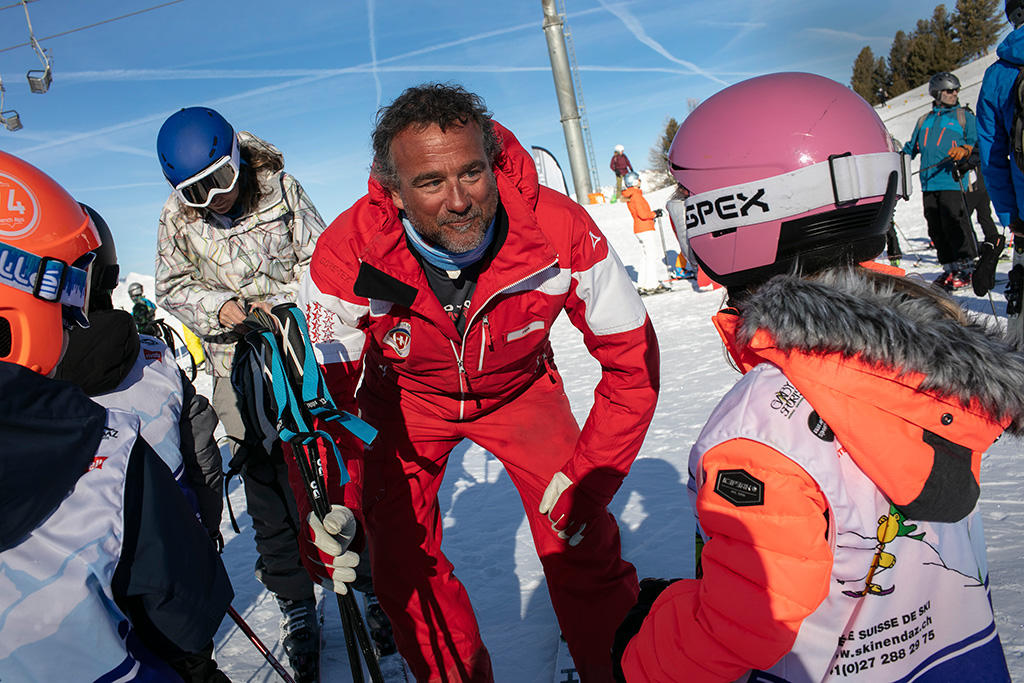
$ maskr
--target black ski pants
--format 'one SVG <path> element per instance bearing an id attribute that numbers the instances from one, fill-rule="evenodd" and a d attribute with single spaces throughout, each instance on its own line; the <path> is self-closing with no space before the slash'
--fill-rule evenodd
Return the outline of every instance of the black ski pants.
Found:
<path id="1" fill-rule="evenodd" d="M 970 213 L 975 215 L 978 223 L 982 229 L 985 241 L 994 244 L 999 236 L 999 232 L 996 226 L 992 216 L 990 199 L 984 186 L 979 183 L 979 188 L 966 194 L 966 200 Z"/>
<path id="2" fill-rule="evenodd" d="M 977 248 L 965 204 L 964 193 L 956 190 L 923 191 L 923 212 L 927 223 L 929 236 L 936 248 L 939 264 L 950 264 L 977 258 Z"/>
<path id="3" fill-rule="evenodd" d="M 297 534 L 302 528 L 280 448 L 275 447 L 272 454 L 261 449 L 248 455 L 242 470 L 242 476 L 248 512 L 252 519 L 258 555 L 255 568 L 256 576 L 274 595 L 292 600 L 299 600 L 313 597 L 313 583 L 301 562 Z M 228 378 L 214 377 L 213 406 L 228 435 L 245 440 L 245 430 L 234 389 Z M 237 449 L 237 445 L 232 445 L 233 454 Z"/>

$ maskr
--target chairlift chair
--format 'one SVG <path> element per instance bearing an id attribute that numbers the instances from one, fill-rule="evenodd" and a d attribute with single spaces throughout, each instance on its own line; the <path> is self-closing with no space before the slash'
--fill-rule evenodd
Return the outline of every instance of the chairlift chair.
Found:
<path id="1" fill-rule="evenodd" d="M 20 121 L 20 117 L 14 109 L 8 110 L 4 110 L 5 89 L 2 78 L 0 76 L 0 124 L 4 125 L 9 131 L 16 131 L 23 127 Z"/>
<path id="2" fill-rule="evenodd" d="M 18 113 L 14 110 L 5 110 L 0 112 L 0 122 L 10 131 L 17 131 L 23 127 Z"/>
<path id="3" fill-rule="evenodd" d="M 52 82 L 52 76 L 51 59 L 47 51 L 41 47 L 36 39 L 32 36 L 31 41 L 32 47 L 39 57 L 42 62 L 44 69 L 29 70 L 26 75 L 30 88 L 31 92 L 39 94 L 46 93 Z"/>

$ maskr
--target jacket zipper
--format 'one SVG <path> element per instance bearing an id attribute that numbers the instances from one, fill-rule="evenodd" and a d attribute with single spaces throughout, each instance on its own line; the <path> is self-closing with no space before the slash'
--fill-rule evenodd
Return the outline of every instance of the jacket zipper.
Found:
<path id="1" fill-rule="evenodd" d="M 483 331 L 481 336 L 480 357 L 478 365 L 478 372 L 482 372 L 485 352 L 488 347 L 493 351 L 493 342 L 490 335 L 489 322 L 488 316 L 485 314 L 482 319 Z"/>
<path id="2" fill-rule="evenodd" d="M 459 418 L 461 421 L 464 417 L 465 389 L 468 380 L 464 379 L 465 371 L 463 360 L 456 347 L 453 341 L 449 340 L 457 364 L 459 379 L 460 400 L 459 407 Z"/>
<path id="3" fill-rule="evenodd" d="M 500 293 L 517 285 L 547 269 L 558 264 L 559 260 L 555 259 L 543 267 L 496 291 L 478 308 L 468 320 L 460 347 L 456 349 L 454 342 L 450 341 L 459 371 L 460 381 L 460 399 L 459 420 L 464 419 L 465 391 L 468 384 L 468 376 L 463 379 L 465 375 L 464 358 L 465 344 L 477 313 L 485 308 L 490 301 Z M 489 323 L 484 315 L 485 331 L 489 330 Z"/>

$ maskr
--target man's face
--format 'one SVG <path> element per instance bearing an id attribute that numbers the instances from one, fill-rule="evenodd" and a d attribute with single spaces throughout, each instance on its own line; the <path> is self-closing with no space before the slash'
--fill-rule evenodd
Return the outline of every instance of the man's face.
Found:
<path id="1" fill-rule="evenodd" d="M 482 132 L 476 123 L 450 127 L 444 132 L 435 123 L 423 128 L 412 124 L 399 132 L 391 142 L 391 154 L 399 181 L 399 187 L 390 191 L 396 207 L 403 210 L 416 231 L 430 243 L 454 253 L 462 253 L 472 250 L 482 243 L 486 229 L 495 215 L 498 198 L 495 177 L 484 149 Z"/>
<path id="2" fill-rule="evenodd" d="M 940 103 L 947 106 L 952 106 L 957 103 L 959 90 L 944 90 L 940 91 Z"/>

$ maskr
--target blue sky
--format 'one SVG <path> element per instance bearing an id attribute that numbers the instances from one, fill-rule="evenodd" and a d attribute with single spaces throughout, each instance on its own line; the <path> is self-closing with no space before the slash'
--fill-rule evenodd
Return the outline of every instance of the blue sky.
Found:
<path id="1" fill-rule="evenodd" d="M 54 83 L 46 95 L 30 94 L 24 73 L 40 64 L 28 46 L 0 52 L 0 73 L 7 88 L 5 107 L 19 112 L 25 128 L 13 133 L 0 128 L 0 147 L 41 167 L 105 217 L 113 230 L 123 271 L 152 272 L 159 211 L 169 192 L 155 157 L 155 138 L 163 119 L 182 106 L 203 105 L 218 109 L 236 128 L 249 130 L 277 145 L 285 155 L 286 169 L 299 179 L 328 223 L 365 192 L 370 155 L 369 136 L 377 108 L 411 85 L 431 80 L 456 81 L 483 96 L 495 116 L 524 142 L 552 150 L 572 183 L 542 27 L 540 0 L 502 2 L 349 0 L 293 2 L 262 0 L 185 0 L 173 5 L 43 42 L 54 58 Z M 777 1 L 565 0 L 602 185 L 613 182 L 608 163 L 614 145 L 622 143 L 636 168 L 648 167 L 648 155 L 668 117 L 685 118 L 689 98 L 703 99 L 729 84 L 757 74 L 788 70 L 812 71 L 848 84 L 853 59 L 864 45 L 885 56 L 894 33 L 932 15 L 934 0 Z M 35 36 L 42 38 L 155 5 L 165 0 L 38 0 L 28 5 Z M 0 10 L 0 49 L 27 41 L 28 31 L 21 6 Z"/>

